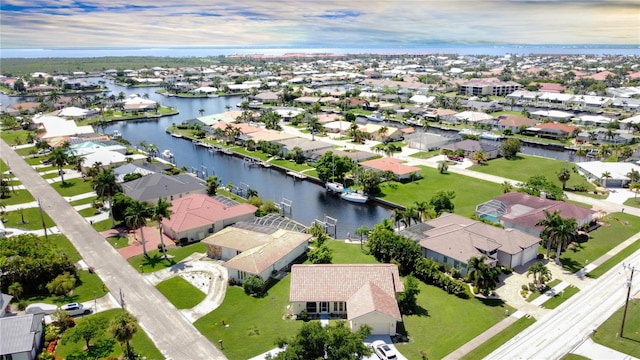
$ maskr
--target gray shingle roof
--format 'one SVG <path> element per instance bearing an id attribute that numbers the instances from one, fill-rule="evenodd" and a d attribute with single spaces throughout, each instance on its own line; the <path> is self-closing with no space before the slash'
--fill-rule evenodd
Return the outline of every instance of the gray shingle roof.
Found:
<path id="1" fill-rule="evenodd" d="M 34 345 L 36 335 L 40 336 L 39 332 L 42 332 L 42 322 L 44 318 L 44 314 L 28 314 L 28 315 L 0 318 L 0 355 L 14 354 L 24 352 L 31 351 Z"/>

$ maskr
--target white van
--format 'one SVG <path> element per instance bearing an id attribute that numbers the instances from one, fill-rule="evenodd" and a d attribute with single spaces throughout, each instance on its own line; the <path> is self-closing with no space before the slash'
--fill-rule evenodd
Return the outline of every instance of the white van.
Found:
<path id="1" fill-rule="evenodd" d="M 45 315 L 49 315 L 56 311 L 58 308 L 58 306 L 52 304 L 40 303 L 34 303 L 29 305 L 28 305 L 25 310 L 26 315 L 27 314 L 35 314 L 44 313 Z"/>

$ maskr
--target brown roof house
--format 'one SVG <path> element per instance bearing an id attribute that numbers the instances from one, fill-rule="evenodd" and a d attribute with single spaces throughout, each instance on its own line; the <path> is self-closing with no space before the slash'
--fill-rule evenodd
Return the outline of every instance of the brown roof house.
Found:
<path id="1" fill-rule="evenodd" d="M 252 205 L 244 203 L 238 203 L 222 196 L 218 196 L 213 198 L 205 194 L 190 194 L 172 201 L 171 206 L 172 213 L 170 218 L 163 219 L 162 224 L 164 233 L 171 238 L 182 243 L 188 243 L 198 241 L 204 239 L 205 237 L 239 221 L 251 220 L 255 217 L 256 207 Z"/>
<path id="2" fill-rule="evenodd" d="M 313 235 L 296 231 L 273 228 L 265 226 L 253 226 L 251 229 L 233 226 L 225 229 L 208 237 L 203 241 L 207 246 L 207 253 L 209 257 L 226 260 L 224 264 L 228 271 L 230 279 L 241 283 L 248 275 L 257 275 L 266 281 L 272 274 L 290 265 L 295 259 L 304 254 L 308 247 L 308 242 Z"/>
<path id="3" fill-rule="evenodd" d="M 511 192 L 506 194 L 499 196 L 485 203 L 478 205 L 476 209 L 476 215 L 482 219 L 501 224 L 506 228 L 516 229 L 537 237 L 542 229 L 541 226 L 536 225 L 539 221 L 545 219 L 545 210 L 551 213 L 558 210 L 563 218 L 575 218 L 579 228 L 591 222 L 595 211 L 578 206 L 570 203 L 548 199 L 517 192 Z"/>
<path id="4" fill-rule="evenodd" d="M 438 218 L 414 225 L 401 231 L 401 235 L 408 237 L 420 243 L 424 257 L 432 259 L 447 266 L 457 267 L 463 276 L 467 274 L 468 268 L 467 264 L 470 258 L 486 256 L 490 263 L 511 267 L 521 266 L 532 260 L 536 259 L 540 238 L 514 229 L 503 229 L 454 214 L 445 213 Z"/>
<path id="5" fill-rule="evenodd" d="M 471 158 L 474 153 L 481 150 L 485 152 L 485 154 L 489 160 L 491 159 L 498 158 L 500 148 L 496 145 L 484 142 L 482 143 L 476 140 L 467 139 L 457 142 L 451 143 L 441 147 L 441 150 L 448 150 L 454 152 L 458 150 L 464 150 L 464 157 Z"/>
<path id="6" fill-rule="evenodd" d="M 404 284 L 400 278 L 397 266 L 392 264 L 320 264 L 316 265 L 293 265 L 291 271 L 290 298 L 290 311 L 296 315 L 305 310 L 310 316 L 323 315 L 335 318 L 346 318 L 353 332 L 365 324 L 371 326 L 373 334 L 396 335 L 396 323 L 402 320 L 397 301 L 397 294 L 404 291 Z"/>
<path id="7" fill-rule="evenodd" d="M 500 115 L 497 119 L 498 121 L 495 127 L 500 130 L 510 129 L 515 134 L 520 132 L 520 128 L 524 126 L 526 128 L 536 125 L 538 122 L 535 120 L 520 116 L 511 114 Z"/>
<path id="8" fill-rule="evenodd" d="M 383 172 L 385 171 L 389 171 L 393 172 L 397 180 L 408 180 L 412 178 L 419 178 L 421 169 L 418 167 L 406 165 L 400 159 L 385 157 L 366 161 L 360 163 L 361 166 L 366 169 L 371 169 Z"/>

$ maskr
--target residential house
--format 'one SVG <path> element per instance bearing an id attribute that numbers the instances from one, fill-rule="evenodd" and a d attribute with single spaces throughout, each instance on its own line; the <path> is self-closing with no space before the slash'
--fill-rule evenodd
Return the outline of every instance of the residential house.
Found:
<path id="1" fill-rule="evenodd" d="M 476 207 L 476 216 L 485 220 L 501 224 L 506 228 L 515 229 L 537 237 L 542 229 L 537 223 L 546 218 L 545 211 L 552 213 L 557 210 L 563 218 L 575 218 L 579 228 L 591 223 L 593 219 L 594 211 L 570 203 L 548 199 L 517 192 L 510 192 L 493 199 Z"/>
<path id="2" fill-rule="evenodd" d="M 491 144 L 468 139 L 457 142 L 451 143 L 441 147 L 442 150 L 448 150 L 454 152 L 454 153 L 461 149 L 464 150 L 465 154 L 464 157 L 468 158 L 472 158 L 473 154 L 478 151 L 483 150 L 488 160 L 493 159 L 498 157 L 499 153 L 499 148 L 496 144 Z"/>
<path id="3" fill-rule="evenodd" d="M 44 313 L 39 314 L 31 314 L 7 317 L 0 318 L 0 359 L 7 360 L 34 360 L 42 345 L 43 335 Z"/>
<path id="4" fill-rule="evenodd" d="M 473 220 L 454 214 L 445 213 L 438 218 L 414 225 L 402 230 L 400 234 L 416 241 L 421 245 L 423 256 L 450 267 L 458 268 L 463 276 L 467 276 L 468 268 L 468 262 L 471 257 L 479 258 L 486 255 L 489 264 L 506 266 L 512 268 L 523 265 L 536 259 L 540 238 L 514 229 L 502 229 L 479 221 Z"/>
<path id="5" fill-rule="evenodd" d="M 296 137 L 290 137 L 290 138 L 277 141 L 276 143 L 281 147 L 281 153 L 285 156 L 296 148 L 300 148 L 306 158 L 310 153 L 327 149 L 333 149 L 334 144 L 316 140 L 315 141 L 304 138 Z"/>
<path id="6" fill-rule="evenodd" d="M 6 113 L 13 116 L 18 116 L 22 114 L 34 114 L 41 105 L 39 102 L 22 102 L 8 105 L 5 110 Z"/>
<path id="7" fill-rule="evenodd" d="M 577 134 L 576 139 L 577 142 L 593 142 L 613 144 L 627 144 L 632 143 L 635 137 L 633 134 L 625 130 L 601 128 L 597 128 L 587 131 L 582 131 Z"/>
<path id="8" fill-rule="evenodd" d="M 366 134 L 371 139 L 376 141 L 385 142 L 389 142 L 396 141 L 401 139 L 403 135 L 399 128 L 391 126 L 387 126 L 375 124 L 366 124 L 358 128 L 359 130 Z M 387 130 L 382 133 L 383 128 Z"/>
<path id="9" fill-rule="evenodd" d="M 255 217 L 256 207 L 250 204 L 244 203 L 238 203 L 232 200 L 222 196 L 211 197 L 205 194 L 195 193 L 171 201 L 171 217 L 163 219 L 162 224 L 164 233 L 172 239 L 181 243 L 190 243 L 204 239 L 205 237 L 239 221 L 247 221 L 251 220 Z"/>
<path id="10" fill-rule="evenodd" d="M 13 298 L 11 295 L 0 292 L 0 318 L 4 317 L 9 311 L 10 309 L 10 303 Z M 4 237 L 4 226 L 2 223 L 2 228 L 0 228 L 0 237 Z"/>
<path id="11" fill-rule="evenodd" d="M 627 175 L 633 170 L 640 172 L 640 166 L 629 162 L 611 162 L 591 161 L 589 162 L 584 162 L 576 163 L 580 172 L 584 174 L 588 179 L 593 181 L 596 180 L 604 187 L 627 187 L 631 182 L 631 178 Z M 608 177 L 603 175 L 608 174 Z"/>
<path id="12" fill-rule="evenodd" d="M 58 137 L 65 137 L 82 134 L 91 134 L 95 132 L 91 125 L 77 126 L 74 120 L 67 120 L 58 116 L 44 115 L 32 117 L 33 123 L 41 130 L 41 134 L 38 135 L 40 139 L 47 140 Z"/>
<path id="13" fill-rule="evenodd" d="M 494 118 L 490 115 L 482 112 L 468 111 L 464 111 L 454 115 L 454 117 L 458 123 L 491 123 Z"/>
<path id="14" fill-rule="evenodd" d="M 159 104 L 153 100 L 143 98 L 136 95 L 131 95 L 130 97 L 124 100 L 124 112 L 128 112 L 149 111 L 153 110 L 154 111 Z"/>
<path id="15" fill-rule="evenodd" d="M 143 176 L 149 175 L 155 173 L 155 171 L 142 167 L 132 163 L 114 168 L 114 173 L 116 176 L 116 183 L 120 183 L 124 182 L 124 177 L 129 174 L 136 173 L 140 174 Z"/>
<path id="16" fill-rule="evenodd" d="M 229 274 L 229 278 L 240 283 L 249 275 L 257 275 L 266 281 L 274 273 L 286 268 L 296 259 L 305 253 L 312 235 L 304 232 L 282 229 L 263 225 L 251 224 L 241 222 L 233 226 L 228 227 L 202 240 L 207 246 L 207 256 L 214 258 L 224 260 L 224 265 Z"/>
<path id="17" fill-rule="evenodd" d="M 397 295 L 404 290 L 404 284 L 400 278 L 397 266 L 393 264 L 333 264 L 301 265 L 297 264 L 292 266 L 289 301 L 291 313 L 298 315 L 304 311 L 311 316 L 319 316 L 324 314 L 336 318 L 346 318 L 352 331 L 357 331 L 363 324 L 372 327 L 372 333 L 376 335 L 395 335 L 397 322 L 402 321 L 397 300 Z"/>
<path id="18" fill-rule="evenodd" d="M 366 169 L 375 170 L 381 172 L 389 171 L 393 173 L 398 181 L 404 181 L 420 177 L 420 167 L 405 165 L 403 160 L 387 157 L 383 157 L 381 158 L 361 162 L 359 165 Z"/>
<path id="19" fill-rule="evenodd" d="M 500 115 L 497 119 L 497 123 L 495 127 L 499 130 L 509 129 L 515 134 L 519 133 L 521 128 L 528 128 L 533 126 L 537 124 L 537 121 L 532 119 L 511 114 Z"/>
<path id="20" fill-rule="evenodd" d="M 576 137 L 579 127 L 557 123 L 541 123 L 534 126 L 527 128 L 526 132 L 532 133 L 536 135 L 541 137 L 558 138 L 565 138 Z"/>
<path id="21" fill-rule="evenodd" d="M 182 174 L 171 176 L 158 173 L 154 173 L 132 181 L 128 182 L 122 184 L 124 194 L 138 201 L 145 201 L 154 204 L 160 198 L 170 201 L 181 198 L 190 194 L 206 194 L 206 186 L 204 182 L 188 174 Z"/>

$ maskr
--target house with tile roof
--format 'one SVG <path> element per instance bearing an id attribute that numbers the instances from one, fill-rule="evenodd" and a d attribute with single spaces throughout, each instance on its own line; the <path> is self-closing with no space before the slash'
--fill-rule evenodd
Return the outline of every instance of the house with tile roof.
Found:
<path id="1" fill-rule="evenodd" d="M 531 235 L 538 237 L 542 229 L 541 226 L 536 225 L 539 221 L 545 219 L 545 211 L 552 213 L 558 210 L 562 218 L 575 218 L 579 229 L 586 224 L 590 224 L 596 211 L 565 202 L 548 199 L 518 192 L 510 192 L 493 199 L 476 207 L 476 215 L 480 218 L 496 223 L 500 223 L 506 228 L 516 229 Z"/>
<path id="2" fill-rule="evenodd" d="M 404 290 L 404 284 L 400 278 L 397 266 L 393 264 L 324 264 L 308 265 L 296 264 L 291 267 L 291 279 L 289 300 L 291 313 L 299 315 L 303 311 L 312 316 L 317 316 L 325 314 L 333 318 L 346 318 L 352 330 L 356 331 L 363 325 L 371 326 L 373 335 L 396 335 L 396 324 L 402 320 L 397 300 L 397 295 Z"/>
<path id="3" fill-rule="evenodd" d="M 124 194 L 138 201 L 145 201 L 154 204 L 161 197 L 169 202 L 181 198 L 190 194 L 206 194 L 206 186 L 204 182 L 188 174 L 182 174 L 170 176 L 159 173 L 154 173 L 132 181 L 127 182 L 122 184 Z"/>
<path id="4" fill-rule="evenodd" d="M 512 114 L 502 114 L 497 119 L 497 124 L 494 126 L 499 130 L 511 129 L 511 131 L 515 134 L 519 133 L 521 127 L 525 127 L 525 128 L 533 126 L 537 124 L 537 121 L 529 118 L 516 115 Z"/>
<path id="5" fill-rule="evenodd" d="M 385 157 L 375 159 L 362 162 L 359 164 L 364 168 L 382 172 L 387 171 L 391 171 L 399 181 L 406 180 L 413 178 L 420 178 L 420 167 L 405 165 L 403 161 L 399 159 L 386 157 Z"/>
<path id="6" fill-rule="evenodd" d="M 514 229 L 503 229 L 458 215 L 446 213 L 437 218 L 414 225 L 402 230 L 400 234 L 416 241 L 421 245 L 423 256 L 445 265 L 458 268 L 463 276 L 467 275 L 468 267 L 469 258 L 486 256 L 490 264 L 507 266 L 512 268 L 523 265 L 535 259 L 537 255 L 540 238 Z"/>
<path id="7" fill-rule="evenodd" d="M 460 141 L 451 143 L 441 147 L 442 150 L 448 150 L 455 153 L 459 150 L 464 150 L 464 157 L 468 158 L 472 158 L 473 154 L 481 150 L 485 152 L 487 159 L 494 159 L 498 157 L 500 149 L 497 145 L 484 142 L 480 142 L 476 140 L 467 139 Z"/>
<path id="8" fill-rule="evenodd" d="M 534 126 L 527 128 L 525 132 L 533 133 L 540 137 L 559 138 L 565 138 L 574 137 L 578 134 L 579 127 L 575 126 L 558 123 L 541 123 Z"/>
<path id="9" fill-rule="evenodd" d="M 232 225 L 239 221 L 246 221 L 251 220 L 255 217 L 256 207 L 250 204 L 244 203 L 238 203 L 232 200 L 222 196 L 217 196 L 213 198 L 205 194 L 195 193 L 171 201 L 171 217 L 163 219 L 162 224 L 164 233 L 172 239 L 181 243 L 189 243 L 201 240 L 211 234 L 221 230 L 230 225 Z"/>
<path id="10" fill-rule="evenodd" d="M 35 358 L 42 345 L 43 335 L 44 314 L 26 314 L 28 315 L 13 316 L 0 318 L 0 359 L 29 360 L 37 359 Z"/>

